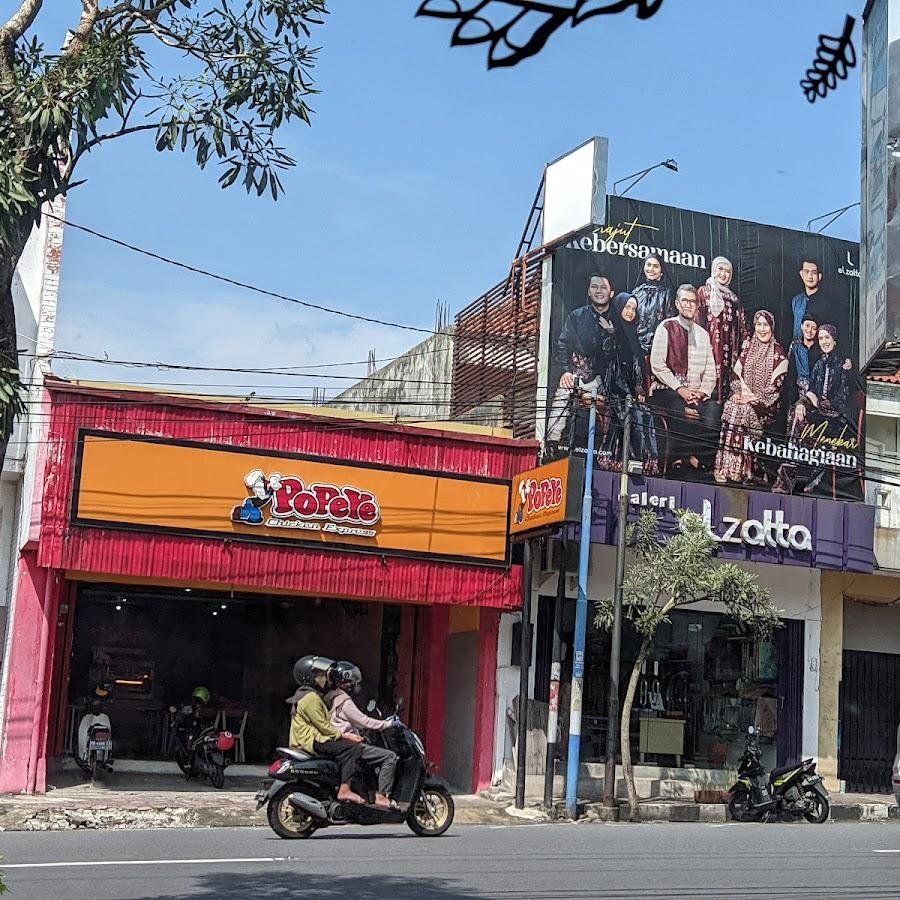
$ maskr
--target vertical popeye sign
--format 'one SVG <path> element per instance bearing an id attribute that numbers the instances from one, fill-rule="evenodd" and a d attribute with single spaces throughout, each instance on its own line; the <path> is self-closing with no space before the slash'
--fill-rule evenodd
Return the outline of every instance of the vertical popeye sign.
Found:
<path id="1" fill-rule="evenodd" d="M 579 520 L 581 493 L 583 482 L 583 461 L 564 458 L 517 475 L 513 478 L 509 530 L 512 537 L 539 529 Z"/>

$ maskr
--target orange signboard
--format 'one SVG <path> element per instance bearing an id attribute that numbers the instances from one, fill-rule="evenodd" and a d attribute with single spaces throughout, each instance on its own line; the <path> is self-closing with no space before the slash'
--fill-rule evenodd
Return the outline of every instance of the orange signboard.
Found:
<path id="1" fill-rule="evenodd" d="M 525 471 L 515 476 L 512 483 L 512 500 L 509 525 L 510 533 L 514 535 L 571 521 L 578 521 L 580 517 L 580 496 L 583 483 L 583 460 L 572 460 L 566 457 L 532 470 Z"/>
<path id="2" fill-rule="evenodd" d="M 116 527 L 321 546 L 328 545 L 373 552 L 503 563 L 507 560 L 507 526 L 510 486 L 504 481 L 407 470 L 239 448 L 83 431 L 73 503 L 73 522 L 78 525 Z"/>

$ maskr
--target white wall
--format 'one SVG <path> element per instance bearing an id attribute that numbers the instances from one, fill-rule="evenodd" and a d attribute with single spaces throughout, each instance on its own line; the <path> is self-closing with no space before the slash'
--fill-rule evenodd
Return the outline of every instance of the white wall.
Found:
<path id="1" fill-rule="evenodd" d="M 893 605 L 865 603 L 844 599 L 843 647 L 852 650 L 900 654 L 900 602 Z M 900 594 L 900 584 L 898 584 L 898 594 Z"/>
<path id="2" fill-rule="evenodd" d="M 12 290 L 15 307 L 18 345 L 27 355 L 20 354 L 19 366 L 24 380 L 29 384 L 27 407 L 29 412 L 37 410 L 43 398 L 43 376 L 49 369 L 49 356 L 54 348 L 60 269 L 64 226 L 60 221 L 43 216 L 40 227 L 32 231 L 14 275 Z M 25 417 L 16 423 L 2 467 L 0 502 L 0 623 L 14 622 L 16 583 L 15 576 L 19 552 L 26 542 L 31 522 L 33 489 L 40 457 L 38 451 L 46 437 L 48 423 L 44 415 Z M 5 707 L 7 672 L 2 664 L 13 636 L 13 627 L 0 630 L 0 717 Z M 59 198 L 45 209 L 64 220 L 66 205 L 65 198 Z"/>

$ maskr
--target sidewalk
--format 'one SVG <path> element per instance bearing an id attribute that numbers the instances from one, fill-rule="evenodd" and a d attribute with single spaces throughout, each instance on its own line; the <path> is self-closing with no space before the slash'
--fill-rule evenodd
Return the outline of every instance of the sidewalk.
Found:
<path id="1" fill-rule="evenodd" d="M 79 773 L 62 772 L 57 775 L 55 788 L 42 795 L 0 795 L 0 831 L 40 831 L 44 830 L 224 827 L 251 827 L 267 825 L 264 811 L 256 812 L 254 795 L 262 780 L 258 777 L 227 777 L 225 790 L 215 790 L 207 782 L 187 781 L 179 775 L 118 772 L 93 785 L 82 780 Z M 511 810 L 512 796 L 498 791 L 489 797 L 478 795 L 455 795 L 457 824 L 521 824 L 550 821 L 550 817 L 535 804 L 522 811 Z M 695 803 L 678 799 L 652 798 L 641 801 L 642 822 L 726 822 L 725 803 Z M 832 820 L 877 822 L 900 817 L 892 795 L 832 794 Z M 587 803 L 582 805 L 588 821 L 601 821 L 604 817 L 599 803 Z"/>
<path id="2" fill-rule="evenodd" d="M 55 788 L 42 795 L 0 795 L 0 831 L 28 831 L 120 828 L 124 829 L 214 827 L 244 827 L 267 826 L 264 809 L 256 813 L 254 795 L 261 785 L 261 777 L 226 777 L 226 789 L 216 790 L 206 782 L 187 781 L 180 775 L 113 773 L 93 785 L 82 780 L 78 773 L 62 772 L 57 775 Z M 456 795 L 456 819 L 457 824 L 491 824 L 511 821 L 504 811 L 507 805 L 472 795 Z"/>
<path id="3" fill-rule="evenodd" d="M 641 822 L 681 822 L 724 823 L 728 821 L 725 802 L 700 803 L 678 798 L 653 797 L 640 800 Z M 831 821 L 841 822 L 854 821 L 875 822 L 893 819 L 900 820 L 900 810 L 892 794 L 833 793 L 831 797 Z M 609 815 L 600 802 L 579 800 L 579 812 L 589 821 L 609 821 Z M 550 821 L 553 817 L 548 815 L 538 803 L 530 803 L 524 811 L 510 811 L 513 816 L 526 816 L 534 821 Z M 617 801 L 621 822 L 627 821 L 628 805 L 620 796 Z M 488 795 L 500 802 L 512 802 L 511 795 L 505 792 L 492 792 Z M 557 797 L 556 811 L 562 810 L 562 799 Z"/>

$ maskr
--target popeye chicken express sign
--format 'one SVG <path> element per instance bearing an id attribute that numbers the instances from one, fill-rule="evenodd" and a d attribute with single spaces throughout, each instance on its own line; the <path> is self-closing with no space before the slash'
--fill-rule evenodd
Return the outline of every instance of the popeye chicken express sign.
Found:
<path id="1" fill-rule="evenodd" d="M 808 498 L 651 478 L 632 478 L 628 520 L 633 523 L 644 509 L 657 511 L 662 533 L 672 533 L 677 527 L 675 511 L 685 509 L 701 514 L 709 532 L 718 541 L 718 558 L 871 573 L 874 568 L 874 508 L 860 503 Z M 594 471 L 591 542 L 614 544 L 616 535 L 619 476 L 615 473 Z"/>
<path id="2" fill-rule="evenodd" d="M 83 431 L 80 436 L 72 514 L 74 526 L 113 528 L 315 546 L 329 545 L 358 551 L 398 555 L 427 556 L 450 560 L 502 565 L 508 562 L 507 522 L 510 492 L 509 481 L 390 467 L 182 441 Z"/>
<path id="3" fill-rule="evenodd" d="M 513 477 L 509 529 L 512 538 L 562 523 L 579 521 L 584 480 L 584 465 L 582 459 L 566 457 L 537 468 L 520 473 Z"/>

